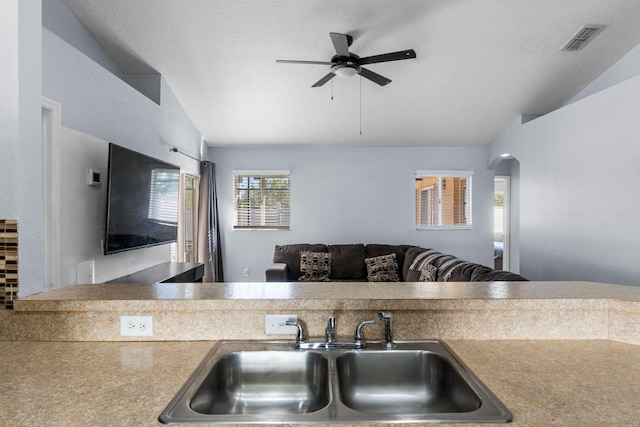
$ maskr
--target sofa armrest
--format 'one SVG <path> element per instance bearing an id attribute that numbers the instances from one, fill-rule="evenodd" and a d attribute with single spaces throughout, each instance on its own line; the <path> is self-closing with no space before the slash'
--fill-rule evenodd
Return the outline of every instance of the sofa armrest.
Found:
<path id="1" fill-rule="evenodd" d="M 265 271 L 265 278 L 266 282 L 288 282 L 288 268 L 286 263 L 275 263 Z"/>

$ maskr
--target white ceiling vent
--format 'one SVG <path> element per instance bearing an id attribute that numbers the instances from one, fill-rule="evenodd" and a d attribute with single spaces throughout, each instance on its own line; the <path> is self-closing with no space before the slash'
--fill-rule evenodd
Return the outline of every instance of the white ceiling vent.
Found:
<path id="1" fill-rule="evenodd" d="M 572 51 L 576 51 L 582 49 L 588 43 L 592 40 L 604 29 L 605 25 L 593 24 L 588 24 L 581 27 L 572 37 L 569 41 L 562 46 L 560 50 Z"/>

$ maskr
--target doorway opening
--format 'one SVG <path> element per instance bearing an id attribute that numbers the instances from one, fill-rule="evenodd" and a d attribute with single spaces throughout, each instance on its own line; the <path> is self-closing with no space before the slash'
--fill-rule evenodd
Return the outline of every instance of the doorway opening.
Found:
<path id="1" fill-rule="evenodd" d="M 178 261 L 185 262 L 196 262 L 197 256 L 197 234 L 198 212 L 199 177 L 194 175 L 183 173 L 181 176 L 180 204 L 181 208 L 179 212 L 180 217 L 178 229 Z"/>
<path id="2" fill-rule="evenodd" d="M 495 176 L 494 181 L 494 268 L 497 270 L 510 270 L 510 208 L 510 176 Z"/>

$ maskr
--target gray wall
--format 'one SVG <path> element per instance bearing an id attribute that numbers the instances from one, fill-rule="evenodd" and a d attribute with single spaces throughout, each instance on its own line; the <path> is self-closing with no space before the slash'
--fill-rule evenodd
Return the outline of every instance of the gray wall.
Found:
<path id="1" fill-rule="evenodd" d="M 577 95 L 569 102 L 574 102 L 607 88 L 640 74 L 640 45 L 638 45 L 612 66 L 604 73 L 587 86 Z"/>
<path id="2" fill-rule="evenodd" d="M 275 244 L 298 243 L 371 243 L 412 244 L 433 248 L 490 266 L 493 259 L 493 171 L 487 169 L 486 148 L 333 148 L 287 148 L 257 149 L 209 148 L 210 157 L 215 162 L 226 281 L 264 281 L 264 269 L 272 263 L 273 252 Z M 292 222 L 291 230 L 279 231 L 233 230 L 233 194 L 232 171 L 241 169 L 257 170 L 291 170 Z M 414 173 L 420 169 L 473 170 L 473 230 L 416 231 L 415 226 Z M 244 268 L 250 269 L 250 277 L 243 277 Z"/>
<path id="3" fill-rule="evenodd" d="M 105 171 L 104 158 L 96 161 L 96 151 L 106 154 L 106 141 L 112 141 L 180 165 L 187 172 L 198 172 L 197 162 L 181 155 L 168 153 L 169 146 L 175 146 L 195 156 L 200 152 L 201 137 L 177 101 L 166 82 L 161 82 L 161 107 L 154 103 L 116 77 L 117 70 L 107 70 L 97 62 L 93 53 L 87 56 L 41 25 L 44 19 L 48 26 L 62 32 L 67 24 L 75 27 L 64 36 L 76 46 L 81 45 L 87 34 L 60 6 L 65 6 L 58 0 L 45 2 L 44 18 L 41 0 L 8 0 L 3 3 L 3 12 L 0 18 L 0 53 L 4 61 L 0 71 L 2 119 L 0 134 L 2 153 L 0 157 L 0 218 L 17 218 L 19 222 L 20 248 L 19 296 L 24 296 L 43 291 L 45 283 L 43 189 L 43 161 L 41 109 L 43 95 L 62 104 L 62 123 L 71 134 L 92 143 L 60 154 L 66 161 L 75 160 L 75 169 L 67 167 L 61 180 L 84 184 L 87 166 L 102 162 L 100 168 Z M 99 247 L 96 237 L 103 226 L 95 215 L 102 209 L 94 193 L 78 194 L 67 191 L 70 184 L 61 189 L 64 206 L 82 217 L 72 216 L 61 226 L 85 224 L 94 220 L 95 227 L 80 233 L 81 227 L 77 226 L 61 245 L 75 248 L 66 252 L 72 258 L 65 258 L 65 272 L 69 275 L 74 263 L 97 255 L 88 250 L 76 255 L 77 248 Z M 131 252 L 119 262 L 108 261 L 101 270 L 98 261 L 95 274 L 113 277 L 128 273 L 127 268 L 148 264 L 157 255 L 142 250 Z M 78 180 L 75 174 L 79 171 L 84 174 Z M 168 257 L 168 249 L 164 249 L 162 256 Z M 64 151 L 64 144 L 72 142 L 70 138 L 61 144 Z M 95 44 L 90 42 L 90 50 L 95 50 Z"/>
<path id="4" fill-rule="evenodd" d="M 0 218 L 18 219 L 19 235 L 19 295 L 30 294 L 41 290 L 44 276 L 44 251 L 42 239 L 43 227 L 43 190 L 41 128 L 41 77 L 40 73 L 41 53 L 40 25 L 41 19 L 41 0 L 6 0 L 2 4 L 0 23 L 0 53 L 2 60 L 0 75 L 0 149 L 0 180 L 2 184 L 0 200 Z"/>
<path id="5" fill-rule="evenodd" d="M 0 13 L 0 41 L 0 56 L 3 60 L 3 64 L 0 68 L 0 146 L 2 154 L 0 158 L 0 180 L 2 187 L 0 194 L 0 219 L 18 218 L 19 212 L 19 201 L 17 188 L 19 184 L 18 168 L 19 154 L 19 102 L 18 89 L 20 85 L 20 76 L 18 64 L 19 53 L 18 38 L 18 20 L 14 18 L 18 15 L 18 0 L 4 2 L 3 7 L 3 13 Z"/>
<path id="6" fill-rule="evenodd" d="M 637 261 L 637 255 L 640 251 L 640 230 L 635 213 L 640 210 L 640 200 L 637 196 L 637 187 L 640 180 L 638 165 L 640 158 L 640 121 L 637 114 L 640 108 L 640 77 L 636 77 L 530 123 L 523 141 L 522 180 L 523 193 L 521 222 L 523 243 L 521 255 L 524 263 L 522 272 L 533 277 L 553 277 L 561 280 L 580 279 L 640 285 L 640 265 Z"/>
<path id="7" fill-rule="evenodd" d="M 515 123 L 496 139 L 490 149 L 490 159 L 502 152 L 509 152 L 519 159 L 521 198 L 520 213 L 521 273 L 532 280 L 585 280 L 640 285 L 640 264 L 636 261 L 640 250 L 640 231 L 636 213 L 640 208 L 640 200 L 637 196 L 637 187 L 640 182 L 639 164 L 640 160 L 640 121 L 637 116 L 640 109 L 640 77 L 634 77 L 579 100 L 563 108 L 522 125 Z"/>
<path id="8" fill-rule="evenodd" d="M 101 171 L 106 181 L 108 142 L 113 142 L 180 166 L 184 172 L 198 173 L 198 162 L 178 153 L 171 153 L 168 148 L 174 146 L 197 157 L 200 150 L 201 137 L 164 80 L 161 81 L 161 102 L 159 106 L 49 30 L 43 27 L 43 95 L 62 104 L 62 130 L 60 134 L 60 190 L 59 195 L 61 248 L 61 286 L 76 283 L 76 267 L 79 262 L 94 260 L 96 281 L 106 281 L 170 259 L 169 245 L 102 256 L 102 241 L 104 232 L 106 184 L 98 188 L 87 186 L 86 173 L 89 168 Z"/>
<path id="9" fill-rule="evenodd" d="M 91 34 L 75 16 L 62 0 L 42 0 L 42 26 L 54 33 L 71 45 L 112 73 L 123 79 L 124 75 L 122 71 Z"/>

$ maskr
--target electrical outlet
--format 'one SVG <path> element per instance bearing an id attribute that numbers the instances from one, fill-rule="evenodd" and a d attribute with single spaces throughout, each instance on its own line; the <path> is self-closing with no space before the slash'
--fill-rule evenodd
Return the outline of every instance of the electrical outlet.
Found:
<path id="1" fill-rule="evenodd" d="M 288 320 L 297 320 L 297 315 L 285 314 L 267 314 L 265 317 L 265 334 L 287 335 L 292 334 L 296 334 L 298 330 L 296 326 L 289 326 L 284 323 Z"/>
<path id="2" fill-rule="evenodd" d="M 120 316 L 120 336 L 153 336 L 153 316 Z"/>
<path id="3" fill-rule="evenodd" d="M 245 277 L 249 277 L 250 276 L 250 272 L 249 268 L 244 268 L 243 272 L 243 276 Z"/>

